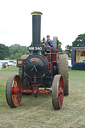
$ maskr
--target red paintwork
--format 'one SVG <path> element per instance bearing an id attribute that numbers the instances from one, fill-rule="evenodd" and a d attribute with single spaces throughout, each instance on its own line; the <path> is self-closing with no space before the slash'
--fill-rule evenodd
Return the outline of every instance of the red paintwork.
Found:
<path id="1" fill-rule="evenodd" d="M 49 47 L 50 51 L 51 54 L 52 50 L 52 47 L 44 45 L 43 47 L 43 51 L 45 51 L 45 48 L 48 47 Z"/>
<path id="2" fill-rule="evenodd" d="M 37 95 L 39 93 L 48 93 L 48 94 L 52 93 L 52 91 L 48 89 L 44 90 L 39 90 L 39 88 L 40 84 L 32 84 L 33 89 L 23 90 L 22 89 L 22 93 L 34 93 L 32 94 Z"/>
<path id="3" fill-rule="evenodd" d="M 52 47 L 48 46 L 44 45 L 46 46 L 43 46 L 43 55 L 47 57 L 48 58 L 52 59 L 52 62 L 55 63 L 57 62 L 58 54 L 58 43 L 57 44 L 57 51 L 56 49 L 57 52 L 55 53 L 53 53 L 52 48 Z M 46 56 L 45 53 L 45 49 L 47 46 L 50 50 L 49 54 L 48 52 Z"/>
<path id="4" fill-rule="evenodd" d="M 51 54 L 53 63 L 56 63 L 57 61 L 57 53 L 53 53 Z"/>
<path id="5" fill-rule="evenodd" d="M 59 107 L 61 110 L 62 107 L 64 94 L 63 79 L 61 76 L 59 83 L 58 94 Z M 62 93 L 61 94 L 61 92 L 62 92 Z"/>
<path id="6" fill-rule="evenodd" d="M 33 90 L 33 94 L 36 95 L 38 94 L 38 89 L 40 85 L 41 84 L 32 84 Z"/>
<path id="7" fill-rule="evenodd" d="M 48 93 L 48 94 L 52 93 L 52 90 L 48 89 L 44 90 L 40 89 L 39 88 L 38 93 Z M 29 89 L 24 90 L 23 88 L 22 93 L 33 93 L 33 90 Z"/>
<path id="8" fill-rule="evenodd" d="M 20 101 L 21 101 L 21 93 L 22 87 L 22 83 L 18 76 L 16 75 L 13 81 L 12 90 L 12 96 L 13 104 L 16 106 L 18 106 Z"/>
<path id="9" fill-rule="evenodd" d="M 40 59 L 36 58 L 32 58 L 31 57 L 30 62 L 37 61 L 35 62 L 40 62 Z"/>

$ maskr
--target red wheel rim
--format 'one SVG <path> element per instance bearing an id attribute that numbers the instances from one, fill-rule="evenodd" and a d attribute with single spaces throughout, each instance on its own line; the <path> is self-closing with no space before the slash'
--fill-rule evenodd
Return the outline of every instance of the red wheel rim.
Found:
<path id="1" fill-rule="evenodd" d="M 63 102 L 64 90 L 63 83 L 63 79 L 64 78 L 60 77 L 59 86 L 58 92 L 59 100 L 59 108 L 61 109 Z"/>
<path id="2" fill-rule="evenodd" d="M 22 86 L 22 82 L 18 76 L 15 76 L 13 81 L 12 84 L 12 101 L 15 106 L 18 106 L 21 101 L 22 93 L 21 94 Z"/>

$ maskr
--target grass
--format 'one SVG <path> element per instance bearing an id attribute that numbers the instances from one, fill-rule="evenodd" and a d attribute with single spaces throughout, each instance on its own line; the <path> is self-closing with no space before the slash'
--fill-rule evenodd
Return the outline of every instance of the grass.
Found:
<path id="1" fill-rule="evenodd" d="M 20 106 L 16 108 L 13 109 L 9 107 L 6 101 L 5 94 L 5 92 L 6 82 L 9 76 L 13 74 L 17 74 L 18 72 L 18 68 L 14 67 L 9 67 L 8 69 L 4 69 L 0 70 L 0 128 L 40 128 L 85 128 L 85 71 L 77 71 L 69 70 L 69 77 L 70 95 L 65 97 L 64 96 L 64 101 L 62 109 L 58 111 L 55 111 L 52 106 L 51 95 L 52 94 L 40 94 L 39 93 L 38 98 L 34 98 L 33 95 L 25 95 L 22 97 L 22 101 Z"/>

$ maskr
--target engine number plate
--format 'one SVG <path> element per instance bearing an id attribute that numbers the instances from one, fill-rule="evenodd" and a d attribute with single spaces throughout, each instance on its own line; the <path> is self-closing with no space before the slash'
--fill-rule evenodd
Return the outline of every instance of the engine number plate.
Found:
<path id="1" fill-rule="evenodd" d="M 41 51 L 42 49 L 42 47 L 28 47 L 29 50 L 33 50 L 38 51 L 38 50 Z"/>

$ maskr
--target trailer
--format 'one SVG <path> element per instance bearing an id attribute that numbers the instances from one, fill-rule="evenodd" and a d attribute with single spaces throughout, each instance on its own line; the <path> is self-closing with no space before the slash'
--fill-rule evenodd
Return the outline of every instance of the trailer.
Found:
<path id="1" fill-rule="evenodd" d="M 72 49 L 71 56 L 72 70 L 85 70 L 85 47 L 73 47 Z"/>

